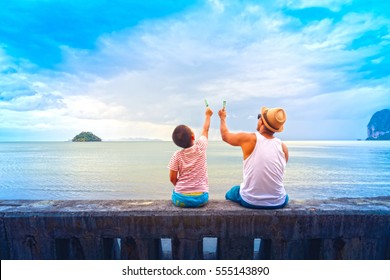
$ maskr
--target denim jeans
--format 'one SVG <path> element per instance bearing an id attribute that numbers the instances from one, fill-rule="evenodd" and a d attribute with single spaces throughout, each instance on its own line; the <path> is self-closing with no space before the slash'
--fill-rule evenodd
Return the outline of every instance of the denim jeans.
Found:
<path id="1" fill-rule="evenodd" d="M 234 202 L 238 203 L 242 206 L 247 208 L 260 209 L 277 209 L 285 207 L 287 205 L 289 198 L 287 194 L 286 197 L 284 204 L 273 206 L 263 206 L 253 205 L 248 203 L 243 200 L 240 194 L 240 186 L 234 186 L 226 193 L 225 198 Z"/>

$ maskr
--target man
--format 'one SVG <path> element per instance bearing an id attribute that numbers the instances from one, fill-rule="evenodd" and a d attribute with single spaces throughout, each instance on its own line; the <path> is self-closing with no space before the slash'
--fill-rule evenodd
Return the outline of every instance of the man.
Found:
<path id="1" fill-rule="evenodd" d="M 226 109 L 221 109 L 218 114 L 220 118 L 220 130 L 223 141 L 233 146 L 240 146 L 243 153 L 243 182 L 238 186 L 232 187 L 226 194 L 226 199 L 234 201 L 245 207 L 251 208 L 270 209 L 283 208 L 288 202 L 288 198 L 283 183 L 285 166 L 288 160 L 288 147 L 279 139 L 274 137 L 274 133 L 283 131 L 286 118 L 286 112 L 281 108 L 270 108 L 263 107 L 258 117 L 257 130 L 254 134 L 245 132 L 235 133 L 230 132 L 226 123 Z"/>

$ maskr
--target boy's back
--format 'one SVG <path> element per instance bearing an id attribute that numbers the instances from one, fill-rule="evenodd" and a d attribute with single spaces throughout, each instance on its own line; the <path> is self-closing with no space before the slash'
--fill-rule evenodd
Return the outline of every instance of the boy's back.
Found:
<path id="1" fill-rule="evenodd" d="M 207 160 L 206 151 L 208 144 L 208 140 L 203 134 L 194 145 L 189 148 L 183 149 L 179 151 L 176 151 L 172 157 L 168 166 L 170 170 L 178 171 L 179 175 L 179 178 L 175 186 L 175 191 L 181 193 L 205 192 L 209 191 L 208 181 L 207 166 Z"/>
<path id="2" fill-rule="evenodd" d="M 172 200 L 175 205 L 183 207 L 198 207 L 202 206 L 208 202 L 208 192 L 209 190 L 207 168 L 207 157 L 206 152 L 208 145 L 208 133 L 210 125 L 210 119 L 213 113 L 211 109 L 207 107 L 205 114 L 206 115 L 203 127 L 202 133 L 199 139 L 195 143 L 195 136 L 192 130 L 188 127 L 184 125 L 180 125 L 176 127 L 172 135 L 172 138 L 176 145 L 183 148 L 183 149 L 174 153 L 169 163 L 168 167 L 170 170 L 169 176 L 174 188 L 172 195 Z"/>

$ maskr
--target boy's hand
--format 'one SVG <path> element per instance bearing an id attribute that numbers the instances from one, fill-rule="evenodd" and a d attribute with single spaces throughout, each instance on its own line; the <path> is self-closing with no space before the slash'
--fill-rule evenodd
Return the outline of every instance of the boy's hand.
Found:
<path id="1" fill-rule="evenodd" d="M 210 118 L 213 114 L 213 111 L 209 108 L 211 107 L 207 107 L 205 112 L 206 116 L 210 116 Z"/>

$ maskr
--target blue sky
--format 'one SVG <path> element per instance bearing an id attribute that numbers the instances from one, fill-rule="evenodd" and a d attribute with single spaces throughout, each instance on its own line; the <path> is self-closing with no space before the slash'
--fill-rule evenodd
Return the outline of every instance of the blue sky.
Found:
<path id="1" fill-rule="evenodd" d="M 199 131 L 204 118 L 204 101 L 205 97 L 215 113 L 212 119 L 210 139 L 220 139 L 218 111 L 223 100 L 227 100 L 228 126 L 232 131 L 254 131 L 257 123 L 256 116 L 262 106 L 286 108 L 288 118 L 284 132 L 278 136 L 285 140 L 338 139 L 366 138 L 366 126 L 374 112 L 390 106 L 390 1 L 317 0 L 227 1 L 217 0 L 175 1 L 95 0 L 91 1 L 55 0 L 0 0 L 0 141 L 57 140 L 68 140 L 81 131 L 91 131 L 105 140 L 139 137 L 169 140 L 174 126 L 184 123 Z"/>

